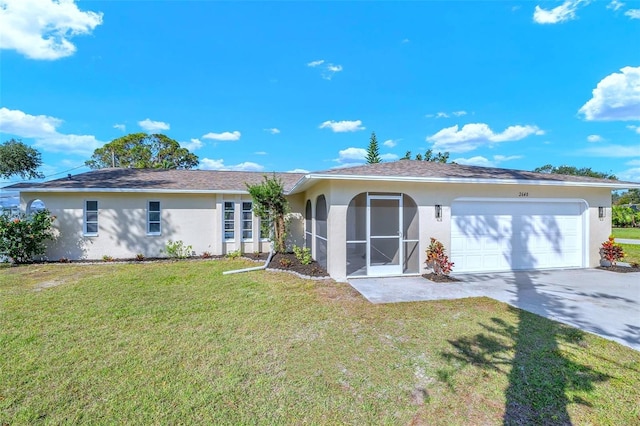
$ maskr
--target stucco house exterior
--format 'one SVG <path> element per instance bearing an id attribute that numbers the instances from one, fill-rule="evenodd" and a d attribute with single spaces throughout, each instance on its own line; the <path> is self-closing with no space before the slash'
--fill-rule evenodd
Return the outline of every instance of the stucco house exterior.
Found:
<path id="1" fill-rule="evenodd" d="M 479 272 L 557 268 L 584 268 L 598 266 L 600 245 L 611 233 L 611 190 L 640 188 L 639 183 L 410 160 L 401 160 L 311 173 L 276 173 L 283 183 L 292 210 L 288 243 L 311 248 L 313 257 L 337 280 L 360 276 L 408 275 L 424 273 L 425 251 L 432 236 L 443 242 L 455 266 L 453 272 Z M 259 219 L 253 215 L 251 199 L 245 185 L 261 182 L 266 173 L 223 171 L 181 170 L 103 169 L 42 183 L 13 185 L 9 189 L 20 191 L 21 209 L 28 211 L 33 201 L 40 200 L 57 218 L 58 239 L 47 248 L 48 259 L 99 259 L 106 255 L 116 258 L 133 258 L 138 252 L 148 257 L 158 256 L 169 240 L 181 240 L 193 247 L 194 254 L 223 254 L 238 250 L 247 253 L 269 251 L 269 243 L 260 232 Z"/>

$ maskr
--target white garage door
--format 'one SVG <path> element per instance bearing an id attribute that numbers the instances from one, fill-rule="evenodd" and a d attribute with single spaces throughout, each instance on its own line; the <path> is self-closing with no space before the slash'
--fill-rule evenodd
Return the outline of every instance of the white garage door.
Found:
<path id="1" fill-rule="evenodd" d="M 455 201 L 452 206 L 451 241 L 451 260 L 455 263 L 454 272 L 465 272 L 523 270 L 550 268 L 583 267 L 584 251 L 584 238 L 583 213 L 587 206 L 582 202 L 555 202 L 530 200 L 524 201 Z"/>

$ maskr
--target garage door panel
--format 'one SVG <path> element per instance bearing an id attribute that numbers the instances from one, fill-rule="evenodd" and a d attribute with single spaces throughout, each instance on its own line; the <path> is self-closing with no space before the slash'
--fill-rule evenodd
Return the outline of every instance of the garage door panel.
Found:
<path id="1" fill-rule="evenodd" d="M 464 201 L 454 203 L 452 207 L 451 242 L 451 257 L 457 272 L 491 271 L 583 266 L 583 219 L 584 204 L 579 202 L 570 202 Z"/>

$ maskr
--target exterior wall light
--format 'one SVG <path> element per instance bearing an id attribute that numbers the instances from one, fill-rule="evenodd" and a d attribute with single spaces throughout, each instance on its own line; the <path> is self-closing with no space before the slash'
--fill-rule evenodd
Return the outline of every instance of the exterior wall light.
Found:
<path id="1" fill-rule="evenodd" d="M 602 219 L 606 216 L 606 208 L 602 206 L 598 207 L 598 216 L 601 220 Z"/>
<path id="2" fill-rule="evenodd" d="M 442 206 L 438 204 L 436 204 L 435 207 L 435 218 L 439 221 L 443 220 L 442 219 Z"/>

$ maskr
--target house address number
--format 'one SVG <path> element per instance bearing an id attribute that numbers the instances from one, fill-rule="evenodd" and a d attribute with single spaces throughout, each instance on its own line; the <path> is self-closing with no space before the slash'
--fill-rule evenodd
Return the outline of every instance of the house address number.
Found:
<path id="1" fill-rule="evenodd" d="M 529 193 L 527 192 L 519 192 L 518 195 L 520 197 L 528 197 L 529 195 Z"/>

